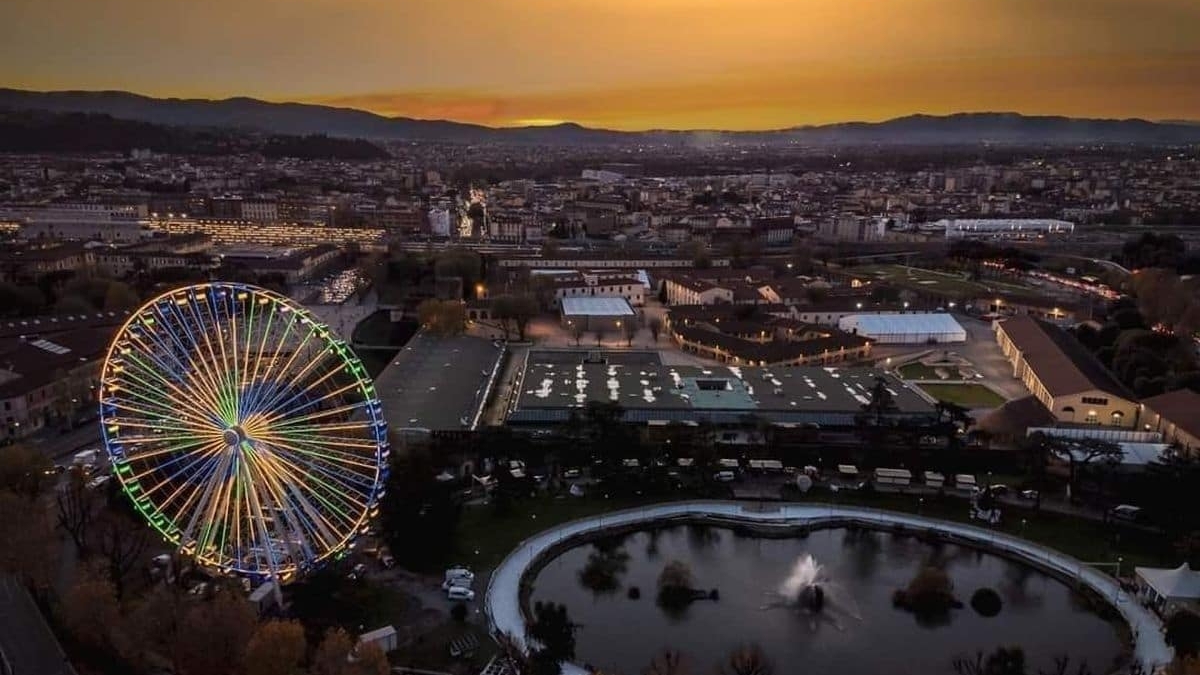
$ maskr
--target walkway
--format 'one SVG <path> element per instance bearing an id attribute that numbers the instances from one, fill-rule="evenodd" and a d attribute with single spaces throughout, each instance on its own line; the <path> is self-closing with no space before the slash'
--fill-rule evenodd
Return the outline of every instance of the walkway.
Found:
<path id="1" fill-rule="evenodd" d="M 726 502 L 686 502 L 663 504 L 606 514 L 564 524 L 542 532 L 521 543 L 494 571 L 488 585 L 484 605 L 492 632 L 506 632 L 523 644 L 525 627 L 520 607 L 519 592 L 521 575 L 539 556 L 564 539 L 613 527 L 672 517 L 706 517 L 733 518 L 765 524 L 794 525 L 819 525 L 822 521 L 851 519 L 869 526 L 889 527 L 897 524 L 916 529 L 933 529 L 1013 554 L 1037 565 L 1077 579 L 1102 596 L 1110 599 L 1129 625 L 1135 638 L 1134 658 L 1151 672 L 1155 666 L 1168 663 L 1174 654 L 1166 644 L 1158 617 L 1143 607 L 1121 589 L 1113 578 L 1069 556 L 1022 539 L 978 527 L 899 513 L 836 505 L 796 504 L 768 505 Z M 582 669 L 564 664 L 563 675 L 583 674 Z"/>

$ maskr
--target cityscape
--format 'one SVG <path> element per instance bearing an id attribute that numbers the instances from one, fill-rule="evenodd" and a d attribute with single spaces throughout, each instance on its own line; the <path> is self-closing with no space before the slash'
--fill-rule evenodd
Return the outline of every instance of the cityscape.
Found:
<path id="1" fill-rule="evenodd" d="M 1189 675 L 1200 673 L 1200 134 L 1200 6 L 1186 0 L 888 5 L 772 0 L 420 3 L 211 3 L 174 14 L 164 6 L 120 0 L 103 13 L 72 0 L 1 7 L 0 87 L 0 675 L 858 675 Z M 290 37 L 247 34 L 241 21 L 270 23 Z"/>

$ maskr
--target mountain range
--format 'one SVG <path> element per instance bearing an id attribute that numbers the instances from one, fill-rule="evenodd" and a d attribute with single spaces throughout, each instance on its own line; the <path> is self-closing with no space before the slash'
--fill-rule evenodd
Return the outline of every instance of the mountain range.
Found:
<path id="1" fill-rule="evenodd" d="M 1088 119 L 999 112 L 960 113 L 946 116 L 914 115 L 878 122 L 852 122 L 761 131 L 672 130 L 622 131 L 590 128 L 571 123 L 548 126 L 494 127 L 443 120 L 428 120 L 385 116 L 361 110 L 300 103 L 278 103 L 243 97 L 216 100 L 200 99 L 154 98 L 121 91 L 70 91 L 42 92 L 0 88 L 0 109 L 103 114 L 116 118 L 174 126 L 242 129 L 292 135 L 326 134 L 331 136 L 383 140 L 405 140 L 473 143 L 511 143 L 551 145 L 665 143 L 682 145 L 720 143 L 795 143 L 811 145 L 918 145 L 994 143 L 1003 144 L 1081 144 L 1092 143 L 1181 144 L 1200 143 L 1200 124 L 1193 122 L 1157 122 L 1140 119 Z"/>

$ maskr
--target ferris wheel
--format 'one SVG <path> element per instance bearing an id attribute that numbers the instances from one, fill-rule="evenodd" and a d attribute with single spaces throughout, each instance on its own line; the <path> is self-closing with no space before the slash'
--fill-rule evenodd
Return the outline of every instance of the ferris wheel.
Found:
<path id="1" fill-rule="evenodd" d="M 114 337 L 101 373 L 100 400 L 102 432 L 115 477 L 143 517 L 170 542 L 201 564 L 219 572 L 287 582 L 330 559 L 342 557 L 374 512 L 387 474 L 387 429 L 373 385 L 353 350 L 302 307 L 276 292 L 245 284 L 214 282 L 177 289 L 156 297 L 137 310 Z"/>

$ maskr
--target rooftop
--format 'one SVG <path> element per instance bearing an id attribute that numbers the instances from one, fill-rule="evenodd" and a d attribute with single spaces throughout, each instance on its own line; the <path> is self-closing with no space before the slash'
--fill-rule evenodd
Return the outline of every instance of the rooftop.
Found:
<path id="1" fill-rule="evenodd" d="M 566 297 L 561 300 L 563 314 L 567 316 L 599 316 L 603 317 L 624 316 L 633 316 L 634 312 L 625 299 L 618 297 Z"/>
<path id="2" fill-rule="evenodd" d="M 534 353 L 527 363 L 512 421 L 552 420 L 566 415 L 567 409 L 586 406 L 589 402 L 618 403 L 629 412 L 637 412 L 633 419 L 687 419 L 758 414 L 779 422 L 804 422 L 808 421 L 849 422 L 870 399 L 870 391 L 877 377 L 884 378 L 901 415 L 930 414 L 933 406 L 898 379 L 881 371 L 866 368 L 772 367 L 715 367 L 541 362 Z M 563 415 L 539 415 L 539 413 L 558 409 Z"/>
<path id="3" fill-rule="evenodd" d="M 1135 397 L 1080 343 L 1072 336 L 1061 329 L 1027 315 L 1017 315 L 1002 322 L 999 327 L 1008 335 L 1051 396 L 1063 396 L 1098 390 L 1133 401 Z"/>
<path id="4" fill-rule="evenodd" d="M 412 338 L 375 380 L 376 391 L 384 407 L 385 416 L 392 428 L 423 428 L 433 430 L 456 430 L 470 427 L 483 402 L 483 393 L 502 352 L 496 345 L 489 341 L 469 336 L 441 337 L 422 331 Z"/>

